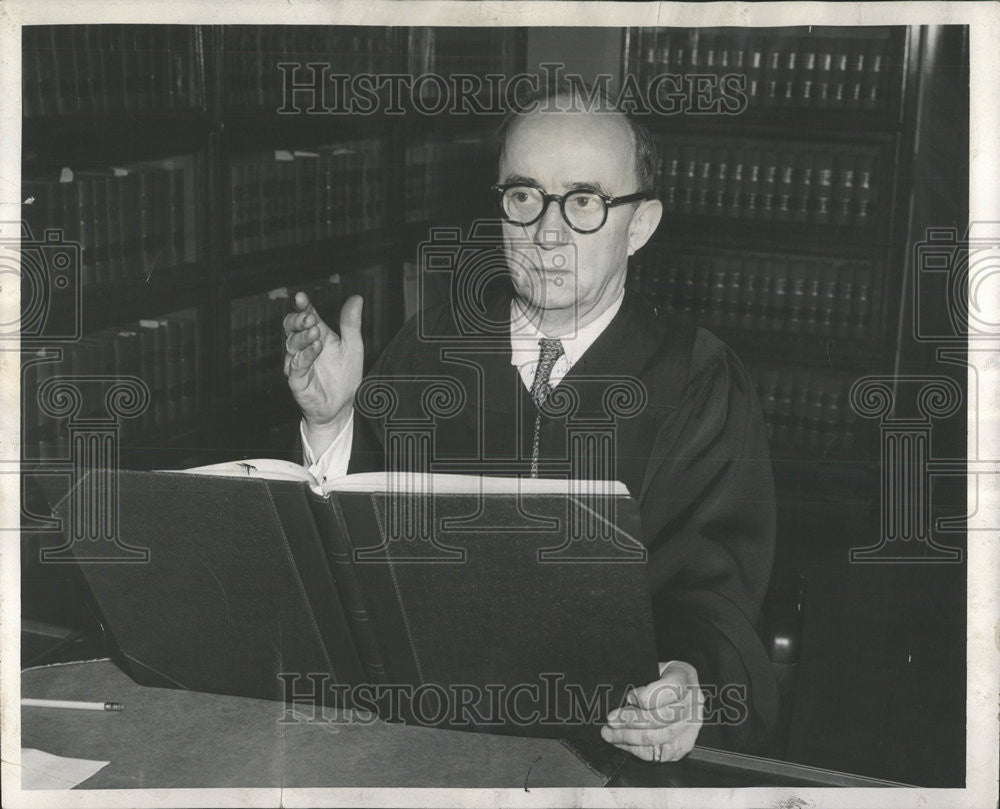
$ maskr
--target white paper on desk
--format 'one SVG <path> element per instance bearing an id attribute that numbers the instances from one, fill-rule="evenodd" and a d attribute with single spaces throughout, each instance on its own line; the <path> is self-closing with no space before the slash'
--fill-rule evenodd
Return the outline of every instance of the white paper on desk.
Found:
<path id="1" fill-rule="evenodd" d="M 106 766 L 110 762 L 79 759 L 57 756 L 34 748 L 21 748 L 21 765 L 22 789 L 70 789 L 86 780 Z"/>

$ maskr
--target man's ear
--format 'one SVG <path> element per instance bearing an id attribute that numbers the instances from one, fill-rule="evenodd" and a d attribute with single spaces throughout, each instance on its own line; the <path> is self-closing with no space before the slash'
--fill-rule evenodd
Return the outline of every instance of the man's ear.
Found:
<path id="1" fill-rule="evenodd" d="M 662 217 L 663 209 L 662 203 L 657 199 L 643 200 L 634 212 L 630 221 L 628 235 L 628 254 L 632 255 L 645 245 L 657 228 Z"/>

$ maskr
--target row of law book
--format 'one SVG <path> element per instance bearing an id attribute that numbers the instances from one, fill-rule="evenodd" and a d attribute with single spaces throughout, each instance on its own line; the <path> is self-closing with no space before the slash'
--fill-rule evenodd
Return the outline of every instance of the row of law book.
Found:
<path id="1" fill-rule="evenodd" d="M 850 380 L 847 375 L 798 367 L 751 364 L 748 369 L 756 388 L 761 405 L 769 439 L 776 447 L 806 450 L 813 454 L 820 450 L 822 456 L 849 453 L 856 448 L 856 417 L 851 409 L 849 400 Z"/>
<path id="2" fill-rule="evenodd" d="M 23 112 L 25 116 L 82 113 L 157 112 L 198 109 L 203 103 L 203 59 L 200 29 L 194 26 L 165 25 L 77 24 L 63 25 L 25 26 L 22 30 L 23 61 L 22 68 Z"/>
<path id="3" fill-rule="evenodd" d="M 385 266 L 373 265 L 342 274 L 337 273 L 321 279 L 235 299 L 230 302 L 230 396 L 240 399 L 284 390 L 283 360 L 285 351 L 284 317 L 293 310 L 292 296 L 299 291 L 305 292 L 313 305 L 332 329 L 338 331 L 340 307 L 349 296 L 360 293 L 364 299 L 362 330 L 366 360 L 371 361 L 380 353 L 388 338 L 387 279 Z"/>
<path id="4" fill-rule="evenodd" d="M 767 333 L 778 333 L 794 338 L 805 336 L 851 340 L 864 340 L 870 338 L 875 319 L 877 287 L 874 283 L 874 269 L 871 263 L 862 261 L 788 254 L 725 251 L 688 253 L 672 245 L 657 242 L 638 253 L 629 281 L 630 288 L 651 300 L 662 303 L 672 310 L 690 313 L 707 326 Z"/>
<path id="5" fill-rule="evenodd" d="M 721 217 L 750 221 L 784 222 L 869 229 L 877 224 L 881 177 L 877 147 L 865 145 L 767 141 L 750 139 L 728 140 L 712 138 L 669 137 L 661 139 L 656 182 L 665 211 L 674 213 Z"/>
<path id="6" fill-rule="evenodd" d="M 407 222 L 436 221 L 441 215 L 478 208 L 481 200 L 488 199 L 489 185 L 494 182 L 495 146 L 492 136 L 471 134 L 462 137 L 430 136 L 408 143 L 406 148 L 404 189 L 405 217 Z"/>
<path id="7" fill-rule="evenodd" d="M 859 110 L 883 111 L 888 107 L 890 82 L 901 77 L 900 65 L 894 63 L 889 28 L 828 28 L 813 26 L 808 31 L 792 29 L 725 30 L 688 28 L 639 28 L 634 33 L 633 64 L 642 86 L 660 74 L 725 76 L 735 74 L 745 77 L 745 95 L 750 108 L 788 107 L 802 109 Z"/>
<path id="8" fill-rule="evenodd" d="M 46 230 L 57 230 L 62 241 L 80 244 L 80 279 L 83 284 L 135 279 L 148 279 L 157 271 L 198 260 L 200 253 L 201 204 L 199 195 L 202 190 L 200 166 L 193 154 L 121 164 L 117 166 L 67 167 L 34 171 L 29 167 L 22 182 L 22 214 L 35 240 L 44 240 Z"/>
<path id="9" fill-rule="evenodd" d="M 281 149 L 250 153 L 234 158 L 229 169 L 231 209 L 231 250 L 234 255 L 366 232 L 384 227 L 386 220 L 386 172 L 384 142 L 378 138 L 366 138 L 301 149 Z"/>
<path id="10" fill-rule="evenodd" d="M 515 35 L 508 29 L 484 26 L 471 28 L 417 27 L 409 29 L 407 47 L 407 73 L 414 78 L 431 74 L 443 77 L 462 75 L 478 77 L 481 89 L 471 86 L 471 96 L 486 105 L 492 92 L 494 105 L 498 90 L 489 86 L 486 75 L 508 77 L 518 69 Z M 416 93 L 424 103 L 433 106 L 439 103 L 440 84 L 428 82 L 417 86 Z"/>
<path id="11" fill-rule="evenodd" d="M 119 418 L 121 442 L 133 445 L 153 436 L 195 425 L 202 407 L 203 394 L 199 332 L 196 310 L 192 308 L 94 332 L 78 341 L 55 347 L 43 347 L 26 355 L 22 362 L 22 415 L 27 459 L 34 457 L 49 460 L 69 457 L 72 426 L 76 425 L 85 432 L 101 421 L 114 422 L 114 413 L 108 411 L 111 390 L 116 383 L 134 376 L 145 387 L 148 405 L 139 415 Z M 79 410 L 71 417 L 62 414 L 60 405 L 76 396 L 81 400 Z M 73 377 L 61 383 L 53 377 Z M 80 381 L 81 376 L 94 378 Z"/>
<path id="12" fill-rule="evenodd" d="M 299 92 L 294 97 L 287 92 L 294 85 L 314 85 L 314 78 L 326 84 L 323 94 L 315 93 L 315 99 L 325 101 L 325 106 L 347 109 L 351 99 L 336 98 L 334 93 L 343 92 L 343 83 L 329 79 L 334 74 L 384 74 L 392 71 L 394 33 L 392 28 L 381 26 L 232 25 L 224 27 L 225 76 L 227 106 L 232 109 L 266 109 L 273 111 L 293 105 L 302 110 L 313 106 L 312 97 Z M 281 63 L 304 66 L 310 63 L 317 65 L 314 72 L 286 68 L 287 74 L 279 67 Z"/>

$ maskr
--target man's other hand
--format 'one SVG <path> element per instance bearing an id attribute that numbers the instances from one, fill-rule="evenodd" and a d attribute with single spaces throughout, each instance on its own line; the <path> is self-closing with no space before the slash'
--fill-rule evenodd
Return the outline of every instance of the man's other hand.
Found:
<path id="1" fill-rule="evenodd" d="M 603 739 L 646 761 L 677 761 L 689 753 L 694 745 L 703 721 L 704 696 L 699 686 L 697 673 L 693 666 L 679 660 L 660 664 L 660 679 L 646 686 L 634 689 L 626 696 L 628 704 L 609 713 L 608 723 L 601 731 Z"/>
<path id="2" fill-rule="evenodd" d="M 303 413 L 307 440 L 318 456 L 347 423 L 352 411 L 353 398 L 362 380 L 364 352 L 360 329 L 363 300 L 358 294 L 348 298 L 340 311 L 339 336 L 320 317 L 304 292 L 299 291 L 294 298 L 295 311 L 285 316 L 283 324 L 286 335 L 284 371 L 294 398 Z"/>

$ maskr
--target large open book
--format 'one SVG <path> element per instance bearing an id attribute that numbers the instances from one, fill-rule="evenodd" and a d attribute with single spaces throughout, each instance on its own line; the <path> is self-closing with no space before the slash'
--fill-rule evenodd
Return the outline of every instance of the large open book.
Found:
<path id="1" fill-rule="evenodd" d="M 178 472 L 118 472 L 119 540 L 150 552 L 144 564 L 82 564 L 82 568 L 133 677 L 140 683 L 243 696 L 310 701 L 373 711 L 385 718 L 455 728 L 562 737 L 603 724 L 607 711 L 619 705 L 627 686 L 647 684 L 658 676 L 638 507 L 620 483 L 388 473 L 353 475 L 318 486 L 304 469 L 284 462 L 256 460 Z M 72 518 L 72 491 L 54 509 L 63 520 Z"/>

